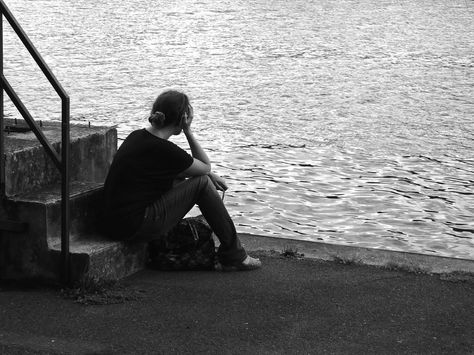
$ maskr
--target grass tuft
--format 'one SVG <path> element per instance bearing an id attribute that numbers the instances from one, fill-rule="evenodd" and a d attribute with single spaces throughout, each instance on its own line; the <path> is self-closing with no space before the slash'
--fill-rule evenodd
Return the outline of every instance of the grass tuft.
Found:
<path id="1" fill-rule="evenodd" d="M 334 256 L 333 259 L 334 262 L 345 265 L 354 265 L 359 264 L 353 259 L 348 259 L 337 256 Z"/>
<path id="2" fill-rule="evenodd" d="M 458 283 L 474 283 L 474 275 L 469 273 L 459 272 L 454 272 L 450 273 L 440 274 L 439 277 L 441 280 L 451 282 Z"/>
<path id="3" fill-rule="evenodd" d="M 304 254 L 298 252 L 297 248 L 294 248 L 290 246 L 285 246 L 280 255 L 287 258 L 303 258 L 304 256 Z"/>
<path id="4" fill-rule="evenodd" d="M 84 305 L 107 305 L 124 303 L 128 301 L 134 301 L 140 299 L 143 295 L 144 291 L 127 288 L 126 286 L 114 280 L 99 280 L 88 278 L 86 278 L 77 285 L 71 288 L 62 289 L 61 292 L 62 297 Z"/>
<path id="5" fill-rule="evenodd" d="M 389 262 L 384 266 L 383 267 L 389 270 L 405 272 L 419 274 L 429 274 L 426 270 L 420 267 L 416 266 L 405 265 L 401 265 L 394 263 Z"/>

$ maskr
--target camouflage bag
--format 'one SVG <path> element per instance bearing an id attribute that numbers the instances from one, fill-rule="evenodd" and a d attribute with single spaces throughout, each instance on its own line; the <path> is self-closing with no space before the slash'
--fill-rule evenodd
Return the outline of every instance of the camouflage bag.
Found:
<path id="1" fill-rule="evenodd" d="M 149 243 L 149 260 L 148 267 L 161 270 L 214 270 L 216 262 L 216 253 L 214 240 L 212 236 L 213 232 L 203 216 L 198 216 L 184 219 L 163 238 Z"/>

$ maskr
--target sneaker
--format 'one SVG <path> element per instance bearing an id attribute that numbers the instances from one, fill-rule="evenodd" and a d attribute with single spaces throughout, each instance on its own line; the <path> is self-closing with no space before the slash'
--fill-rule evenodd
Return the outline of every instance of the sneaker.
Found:
<path id="1" fill-rule="evenodd" d="M 261 261 L 257 258 L 253 258 L 247 255 L 246 259 L 239 264 L 231 265 L 219 265 L 218 270 L 227 271 L 245 271 L 254 270 L 260 268 L 262 265 Z"/>

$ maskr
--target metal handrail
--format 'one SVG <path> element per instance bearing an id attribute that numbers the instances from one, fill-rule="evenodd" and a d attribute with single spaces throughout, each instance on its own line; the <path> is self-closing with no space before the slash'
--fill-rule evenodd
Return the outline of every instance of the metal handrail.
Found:
<path id="1" fill-rule="evenodd" d="M 4 100 L 3 91 L 5 90 L 16 107 L 47 152 L 60 172 L 61 176 L 61 245 L 62 279 L 64 283 L 70 283 L 70 261 L 69 242 L 70 220 L 70 206 L 69 199 L 70 171 L 69 167 L 70 163 L 69 155 L 70 137 L 70 98 L 24 31 L 18 22 L 7 7 L 3 0 L 0 0 L 0 72 L 1 76 L 0 85 L 0 187 L 2 196 L 5 197 L 5 186 L 4 137 Z M 62 104 L 61 107 L 62 116 L 61 125 L 61 145 L 60 156 L 52 146 L 42 132 L 20 99 L 4 76 L 3 69 L 3 17 L 5 17 L 16 34 L 42 71 L 61 99 Z"/>

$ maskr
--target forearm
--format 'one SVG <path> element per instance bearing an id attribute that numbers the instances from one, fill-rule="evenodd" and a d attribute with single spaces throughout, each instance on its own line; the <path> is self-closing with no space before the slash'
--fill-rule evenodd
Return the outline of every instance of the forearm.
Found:
<path id="1" fill-rule="evenodd" d="M 192 153 L 192 156 L 197 159 L 210 166 L 212 164 L 211 163 L 207 155 L 199 143 L 194 136 L 191 130 L 192 129 L 183 130 L 186 137 Z"/>

